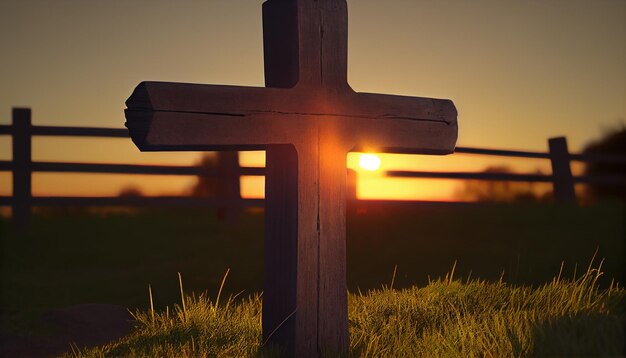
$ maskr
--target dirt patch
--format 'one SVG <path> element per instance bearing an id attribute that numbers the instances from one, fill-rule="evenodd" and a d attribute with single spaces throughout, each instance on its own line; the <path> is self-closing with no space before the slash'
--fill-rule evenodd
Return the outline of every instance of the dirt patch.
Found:
<path id="1" fill-rule="evenodd" d="M 0 334 L 0 357 L 48 357 L 57 356 L 69 350 L 72 343 L 80 347 L 92 347 L 105 344 L 123 337 L 129 334 L 133 328 L 134 322 L 132 317 L 125 307 L 107 304 L 84 304 L 55 310 L 42 314 L 41 323 L 50 327 L 53 334 L 24 336 L 7 333 Z"/>

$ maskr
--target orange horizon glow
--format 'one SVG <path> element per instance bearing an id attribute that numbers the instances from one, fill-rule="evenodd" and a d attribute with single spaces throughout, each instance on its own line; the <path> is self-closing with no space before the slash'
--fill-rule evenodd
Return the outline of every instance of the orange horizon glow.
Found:
<path id="1" fill-rule="evenodd" d="M 601 137 L 605 130 L 626 121 L 624 94 L 626 90 L 626 31 L 626 1 L 559 0 L 546 2 L 506 2 L 491 0 L 472 2 L 440 2 L 349 0 L 348 83 L 357 92 L 453 99 L 459 113 L 459 146 L 534 151 L 547 151 L 547 137 L 566 136 L 571 153 L 579 153 L 588 142 Z M 140 81 L 148 80 L 264 87 L 264 69 L 261 7 L 259 2 L 214 1 L 177 3 L 177 18 L 170 17 L 172 2 L 155 0 L 147 7 L 141 2 L 5 2 L 0 13 L 0 43 L 4 51 L 0 72 L 0 124 L 10 124 L 11 107 L 32 107 L 34 125 L 122 128 L 124 121 L 124 101 Z M 386 178 L 384 172 L 394 170 L 479 172 L 490 166 L 506 166 L 516 173 L 552 172 L 548 161 L 542 160 L 463 155 L 433 156 L 374 153 L 381 159 L 380 168 L 369 172 L 359 165 L 359 153 L 349 153 L 345 165 L 357 173 L 357 197 L 361 199 L 455 201 L 463 180 Z M 202 152 L 140 152 L 128 138 L 113 139 L 101 138 L 37 137 L 33 139 L 33 161 L 173 165 L 198 165 Z M 123 188 L 136 187 L 146 196 L 187 194 L 196 181 L 194 176 L 173 176 L 53 173 L 33 174 L 33 195 L 43 196 L 116 196 Z M 241 177 L 241 196 L 260 199 L 264 192 L 264 177 Z M 264 166 L 264 152 L 241 152 L 241 166 Z M 11 195 L 12 181 L 10 172 L 0 172 L 0 195 Z M 11 138 L 0 135 L 0 160 L 11 160 Z M 428 40 L 415 41 L 415 34 L 429 34 Z M 582 164 L 573 163 L 573 173 L 582 172 Z M 140 27 L 134 13 L 143 14 Z"/>
<path id="2" fill-rule="evenodd" d="M 604 129 L 626 121 L 624 102 L 626 67 L 624 1 L 596 1 L 504 2 L 492 0 L 473 2 L 439 2 L 351 0 L 349 4 L 348 84 L 357 92 L 452 99 L 459 112 L 459 146 L 536 151 L 547 151 L 547 137 L 567 136 L 570 152 L 579 153 L 587 143 L 602 136 Z M 4 51 L 0 74 L 0 124 L 10 124 L 12 107 L 32 107 L 34 125 L 122 128 L 124 121 L 124 101 L 139 82 L 148 80 L 264 87 L 264 64 L 261 2 L 232 1 L 181 2 L 176 9 L 182 15 L 163 23 L 171 12 L 171 2 L 156 0 L 147 7 L 139 2 L 37 2 L 5 2 L 0 13 L 0 42 Z M 505 166 L 517 173 L 551 172 L 549 161 L 464 155 L 436 156 L 377 154 L 381 161 L 379 170 L 367 171 L 359 166 L 359 153 L 349 153 L 345 166 L 357 172 L 358 199 L 412 200 L 455 200 L 462 180 L 386 178 L 384 172 L 394 170 L 479 172 L 490 166 Z M 33 161 L 173 165 L 198 165 L 202 152 L 140 152 L 128 138 L 34 137 L 33 142 Z M 123 188 L 136 187 L 146 196 L 187 194 L 196 181 L 194 176 L 165 176 L 112 174 L 34 173 L 32 194 L 40 196 L 116 196 Z M 243 197 L 263 197 L 263 177 L 241 177 L 241 190 Z M 241 166 L 264 166 L 264 152 L 243 152 L 240 157 Z M 0 135 L 0 160 L 11 160 L 11 138 Z M 11 195 L 11 172 L 0 172 L 0 195 Z M 430 34 L 426 40 L 415 42 L 414 34 Z M 144 13 L 140 27 L 133 14 Z M 580 174 L 581 166 L 571 168 Z"/>
<path id="3" fill-rule="evenodd" d="M 545 160 L 490 157 L 458 154 L 443 156 L 419 155 L 404 155 L 381 153 L 348 153 L 346 160 L 346 167 L 357 172 L 357 198 L 365 200 L 413 200 L 436 201 L 455 201 L 460 199 L 457 194 L 463 184 L 464 180 L 395 178 L 386 177 L 384 173 L 391 170 L 448 171 L 480 172 L 488 166 L 507 166 L 515 172 L 524 173 L 541 172 L 547 174 L 551 173 L 549 161 Z M 189 195 L 197 180 L 195 176 L 138 175 L 128 174 L 43 173 L 33 173 L 33 196 L 117 196 L 121 190 L 131 188 L 138 189 L 144 196 L 166 196 Z M 263 176 L 241 176 L 240 181 L 241 194 L 243 198 L 263 198 L 265 181 Z M 260 151 L 240 152 L 239 163 L 242 167 L 265 167 L 265 151 Z M 11 172 L 0 172 L 0 196 L 11 196 L 12 180 Z M 363 167 L 360 162 L 365 154 L 375 156 L 379 161 L 379 169 L 372 171 Z M 193 165 L 199 162 L 198 154 L 192 154 L 196 160 L 180 158 L 185 161 L 184 165 Z M 579 163 L 571 167 L 575 174 L 580 174 L 584 167 Z M 34 160 L 50 160 L 40 155 L 34 156 Z M 149 154 L 145 161 L 152 164 L 159 164 L 151 159 Z M 182 165 L 169 162 L 164 164 Z M 150 153 L 138 153 L 139 156 Z M 10 161 L 10 157 L 1 159 Z M 103 162 L 95 159 L 91 162 Z M 172 154 L 185 156 L 181 153 Z"/>

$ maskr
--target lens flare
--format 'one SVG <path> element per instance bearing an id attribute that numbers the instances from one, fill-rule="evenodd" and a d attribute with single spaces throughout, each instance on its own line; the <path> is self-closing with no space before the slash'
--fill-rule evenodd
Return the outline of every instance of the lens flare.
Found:
<path id="1" fill-rule="evenodd" d="M 359 165 L 362 169 L 370 171 L 374 171 L 379 169 L 381 164 L 381 160 L 380 159 L 377 155 L 373 154 L 361 154 L 359 160 Z"/>

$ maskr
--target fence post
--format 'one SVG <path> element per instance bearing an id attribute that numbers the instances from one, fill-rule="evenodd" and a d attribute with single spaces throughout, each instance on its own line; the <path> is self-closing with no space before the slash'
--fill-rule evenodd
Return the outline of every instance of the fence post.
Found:
<path id="1" fill-rule="evenodd" d="M 12 108 L 12 139 L 13 183 L 13 197 L 12 214 L 14 225 L 20 230 L 24 232 L 28 230 L 30 225 L 31 219 L 32 186 L 31 181 L 31 112 L 30 108 Z"/>
<path id="2" fill-rule="evenodd" d="M 240 192 L 240 170 L 237 151 L 227 151 L 225 152 L 218 152 L 216 196 L 221 202 L 218 208 L 218 219 L 231 223 L 235 223 L 239 218 L 242 209 L 241 204 L 242 204 Z"/>
<path id="3" fill-rule="evenodd" d="M 548 140 L 552 170 L 554 198 L 558 202 L 563 203 L 576 204 L 576 199 L 574 181 L 571 170 L 570 163 L 570 157 L 567 144 L 567 141 L 565 137 L 555 137 Z"/>

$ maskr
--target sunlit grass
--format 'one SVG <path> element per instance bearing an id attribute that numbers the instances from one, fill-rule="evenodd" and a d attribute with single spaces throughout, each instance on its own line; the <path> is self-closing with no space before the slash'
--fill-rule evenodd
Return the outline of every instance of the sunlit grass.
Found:
<path id="1" fill-rule="evenodd" d="M 424 287 L 396 290 L 386 287 L 363 294 L 349 294 L 350 356 L 373 357 L 387 357 L 488 356 L 497 357 L 520 356 L 614 356 L 623 354 L 624 340 L 623 324 L 626 292 L 623 287 L 613 284 L 603 289 L 598 286 L 597 281 L 601 274 L 601 263 L 595 268 L 589 267 L 582 276 L 570 279 L 556 277 L 550 282 L 538 287 L 514 286 L 501 281 L 489 282 L 478 279 L 456 280 L 452 274 L 430 282 Z M 136 329 L 128 337 L 103 347 L 84 350 L 75 349 L 68 355 L 77 357 L 128 356 L 140 357 L 151 356 L 184 357 L 195 356 L 226 356 L 239 357 L 272 355 L 272 351 L 263 346 L 261 339 L 261 295 L 238 299 L 232 296 L 218 305 L 218 300 L 213 301 L 206 294 L 185 296 L 184 302 L 160 312 L 136 311 Z"/>
<path id="2" fill-rule="evenodd" d="M 514 286 L 501 282 L 491 283 L 480 280 L 465 282 L 448 277 L 431 282 L 425 287 L 397 291 L 385 290 L 373 291 L 366 295 L 352 295 L 350 307 L 351 345 L 352 353 L 359 356 L 456 356 L 460 357 L 483 356 L 503 357 L 510 356 L 600 356 L 621 354 L 624 342 L 623 322 L 625 289 L 612 285 L 607 289 L 599 289 L 596 284 L 601 270 L 589 268 L 583 276 L 577 279 L 565 280 L 557 277 L 550 283 L 534 288 L 526 286 Z"/>

